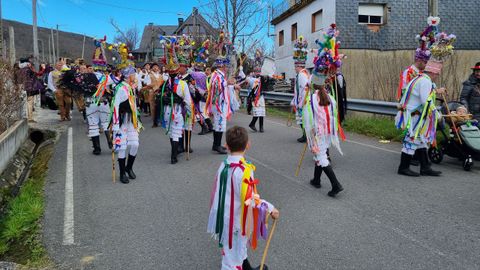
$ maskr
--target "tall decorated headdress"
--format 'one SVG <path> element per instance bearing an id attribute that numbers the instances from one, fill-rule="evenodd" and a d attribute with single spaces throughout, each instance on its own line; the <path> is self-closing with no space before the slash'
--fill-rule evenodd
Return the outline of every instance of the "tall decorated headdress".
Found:
<path id="1" fill-rule="evenodd" d="M 416 50 L 415 55 L 415 60 L 419 60 L 426 61 L 430 60 L 431 54 L 430 49 L 434 42 L 435 42 L 435 38 L 438 32 L 438 26 L 440 22 L 440 18 L 436 17 L 429 17 L 427 20 L 428 25 L 422 33 L 416 36 L 417 41 L 419 42 L 419 46 Z"/>
<path id="2" fill-rule="evenodd" d="M 209 50 L 210 42 L 209 38 L 201 43 L 200 47 L 197 48 L 195 52 L 195 68 L 198 70 L 203 70 L 206 68 L 208 60 L 209 54 Z"/>
<path id="3" fill-rule="evenodd" d="M 130 59 L 132 59 L 132 55 L 129 51 L 128 46 L 124 43 L 114 43 L 107 48 L 111 51 L 112 51 L 113 57 L 112 56 L 113 64 L 114 66 L 121 71 L 123 76 L 127 77 L 132 74 L 135 73 L 134 62 Z"/>
<path id="4" fill-rule="evenodd" d="M 331 76 L 335 76 L 337 71 L 342 65 L 343 54 L 339 54 L 340 43 L 337 39 L 339 32 L 336 28 L 336 24 L 331 24 L 329 28 L 323 34 L 323 42 L 318 39 L 315 42 L 319 47 L 317 54 L 313 61 L 314 65 L 313 74 L 314 75 L 312 79 L 314 84 L 323 85 L 326 79 Z"/>
<path id="5" fill-rule="evenodd" d="M 186 35 L 182 35 L 177 41 L 176 47 L 177 53 L 177 57 L 179 65 L 185 67 L 190 67 L 192 56 L 192 51 L 193 47 L 196 43 Z"/>
<path id="6" fill-rule="evenodd" d="M 304 38 L 303 36 L 299 36 L 297 40 L 294 42 L 293 47 L 293 57 L 295 65 L 296 66 L 300 66 L 304 67 L 307 60 L 308 50 L 308 43 Z"/>
<path id="7" fill-rule="evenodd" d="M 254 65 L 253 70 L 256 75 L 259 75 L 261 72 L 262 68 L 265 58 L 263 53 L 262 50 L 257 48 L 255 52 L 254 63 Z"/>
<path id="8" fill-rule="evenodd" d="M 106 44 L 106 37 L 105 35 L 103 39 L 94 39 L 94 43 L 95 49 L 93 54 L 92 65 L 95 70 L 106 70 L 107 68 L 107 61 L 105 52 Z"/>
<path id="9" fill-rule="evenodd" d="M 453 54 L 454 50 L 453 44 L 456 40 L 456 36 L 452 34 L 448 34 L 444 32 L 436 32 L 433 41 L 430 47 L 431 57 L 426 66 L 425 71 L 434 73 L 439 74 L 443 66 L 443 62 L 447 60 Z"/>
<path id="10" fill-rule="evenodd" d="M 215 61 L 215 65 L 218 67 L 223 66 L 229 66 L 230 64 L 230 58 L 233 48 L 232 44 L 227 35 L 226 31 L 222 30 L 219 35 L 218 39 L 215 45 L 215 51 L 217 55 L 217 57 Z"/>
<path id="11" fill-rule="evenodd" d="M 169 37 L 161 36 L 160 38 L 160 42 L 163 46 L 164 50 L 163 64 L 164 64 L 167 71 L 167 72 L 172 73 L 176 73 L 179 67 L 176 51 L 175 47 L 176 47 L 177 40 L 176 37 Z"/>

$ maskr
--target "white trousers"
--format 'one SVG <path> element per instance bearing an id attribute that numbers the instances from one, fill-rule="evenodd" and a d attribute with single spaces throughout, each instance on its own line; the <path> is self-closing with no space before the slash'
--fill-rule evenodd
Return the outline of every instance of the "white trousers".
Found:
<path id="1" fill-rule="evenodd" d="M 130 146 L 134 148 L 138 148 L 139 144 L 139 138 L 137 130 L 134 127 L 132 122 L 127 118 L 123 124 L 121 125 L 119 130 L 113 132 L 113 143 L 115 148 L 119 153 L 123 150 L 124 152 L 127 148 L 127 146 Z"/>
<path id="2" fill-rule="evenodd" d="M 99 136 L 100 125 L 104 131 L 108 129 L 110 113 L 110 109 L 108 105 L 109 104 L 99 103 L 99 105 L 92 103 L 86 108 L 86 112 L 88 124 L 89 128 L 88 137 L 92 137 Z"/>
<path id="3" fill-rule="evenodd" d="M 227 119 L 226 120 L 227 112 L 226 114 L 227 107 L 223 102 L 220 106 L 221 111 L 219 111 L 215 105 L 212 106 L 213 120 L 213 129 L 217 132 L 224 132 L 226 131 Z"/>
<path id="4" fill-rule="evenodd" d="M 228 249 L 228 242 L 223 248 L 222 266 L 221 270 L 236 270 L 241 269 L 243 262 L 247 257 L 247 244 L 248 240 L 247 237 L 241 235 L 241 231 L 237 231 L 233 233 L 232 249 Z"/>
<path id="5" fill-rule="evenodd" d="M 169 128 L 168 134 L 170 138 L 174 141 L 179 141 L 179 138 L 183 136 L 184 124 L 184 118 L 183 118 L 181 106 L 177 104 L 175 104 L 173 108 L 173 121 L 172 118 L 172 107 L 170 106 L 165 106 L 164 117 L 164 123 L 163 121 L 164 128 L 168 129 Z"/>

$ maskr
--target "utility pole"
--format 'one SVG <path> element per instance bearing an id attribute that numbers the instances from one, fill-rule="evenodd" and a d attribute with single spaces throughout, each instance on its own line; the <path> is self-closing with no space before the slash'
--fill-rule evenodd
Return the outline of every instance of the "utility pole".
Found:
<path id="1" fill-rule="evenodd" d="M 7 58 L 6 57 L 3 52 L 4 52 L 3 48 L 4 48 L 3 29 L 3 25 L 2 8 L 2 4 L 1 0 L 0 1 L 0 52 L 3 59 Z"/>
<path id="2" fill-rule="evenodd" d="M 13 26 L 9 26 L 9 53 L 10 63 L 13 67 L 14 62 L 15 64 L 16 58 L 15 45 L 14 30 Z"/>
<path id="3" fill-rule="evenodd" d="M 33 37 L 34 63 L 35 70 L 38 70 L 39 66 L 39 59 L 38 40 L 37 23 L 36 6 L 37 0 L 32 0 L 32 5 L 33 29 Z"/>
<path id="4" fill-rule="evenodd" d="M 432 16 L 437 17 L 438 15 L 438 4 L 439 0 L 429 0 L 429 16 Z"/>
<path id="5" fill-rule="evenodd" d="M 49 36 L 47 40 L 48 40 L 48 63 L 52 64 L 50 63 L 52 63 L 52 58 L 51 51 L 52 53 L 51 46 L 51 40 Z"/>
<path id="6" fill-rule="evenodd" d="M 57 23 L 56 28 L 56 57 L 59 58 L 60 58 L 59 47 L 59 26 Z"/>
<path id="7" fill-rule="evenodd" d="M 84 33 L 83 37 L 83 41 L 82 50 L 81 58 L 84 59 L 84 53 L 85 45 L 86 37 Z"/>
<path id="8" fill-rule="evenodd" d="M 51 38 L 52 54 L 52 64 L 56 64 L 57 60 L 57 57 L 55 48 L 55 44 L 54 33 L 52 28 L 50 28 L 51 32 Z"/>

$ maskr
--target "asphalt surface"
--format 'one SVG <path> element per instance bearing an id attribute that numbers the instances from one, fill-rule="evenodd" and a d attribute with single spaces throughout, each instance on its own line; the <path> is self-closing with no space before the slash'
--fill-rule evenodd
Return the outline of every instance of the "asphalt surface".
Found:
<path id="1" fill-rule="evenodd" d="M 345 189 L 336 199 L 326 196 L 331 186 L 323 174 L 320 191 L 308 185 L 313 173 L 312 156 L 307 152 L 299 177 L 294 177 L 295 170 L 303 145 L 295 142 L 301 131 L 296 127 L 286 127 L 284 120 L 266 118 L 265 133 L 250 133 L 252 146 L 247 156 L 257 167 L 256 175 L 260 180 L 259 190 L 262 197 L 273 203 L 280 211 L 281 217 L 271 244 L 267 261 L 270 269 L 480 269 L 480 167 L 477 163 L 472 172 L 465 172 L 457 160 L 449 158 L 435 168 L 443 171 L 443 177 L 408 178 L 396 175 L 400 155 L 400 144 L 380 144 L 376 140 L 348 133 L 348 141 L 342 144 L 343 156 L 332 150 L 334 170 Z M 127 185 L 111 181 L 111 155 L 106 145 L 105 137 L 101 137 L 102 156 L 94 156 L 86 133 L 87 127 L 76 113 L 72 122 L 64 124 L 73 127 L 73 163 L 74 245 L 63 245 L 67 139 L 67 133 L 63 132 L 56 146 L 56 151 L 50 163 L 46 188 L 46 210 L 44 220 L 44 241 L 51 256 L 61 269 L 220 269 L 221 254 L 217 243 L 206 231 L 209 208 L 209 198 L 215 172 L 225 156 L 211 153 L 212 134 L 192 137 L 193 154 L 188 162 L 182 154 L 177 165 L 170 165 L 170 141 L 161 128 L 152 129 L 150 119 L 143 119 L 146 129 L 140 134 L 140 147 L 134 169 L 138 178 Z M 248 253 L 252 264 L 259 265 L 264 245 L 263 240 L 257 251 Z M 247 127 L 250 117 L 243 114 L 235 114 L 231 123 Z"/>

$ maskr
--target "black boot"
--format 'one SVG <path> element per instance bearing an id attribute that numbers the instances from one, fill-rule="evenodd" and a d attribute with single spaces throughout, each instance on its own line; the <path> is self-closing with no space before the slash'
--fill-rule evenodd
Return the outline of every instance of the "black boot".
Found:
<path id="1" fill-rule="evenodd" d="M 120 182 L 128 185 L 129 181 L 128 177 L 127 177 L 125 172 L 126 172 L 125 160 L 127 160 L 124 158 L 118 158 L 118 161 L 120 173 Z"/>
<path id="2" fill-rule="evenodd" d="M 96 137 L 91 137 L 92 142 L 94 150 L 93 149 L 93 154 L 95 155 L 99 155 L 101 154 L 100 141 L 99 136 L 94 136 Z"/>
<path id="3" fill-rule="evenodd" d="M 178 162 L 177 155 L 178 155 L 178 151 L 179 145 L 178 147 L 179 142 L 174 141 L 171 139 L 170 138 L 171 148 L 171 164 L 175 164 Z"/>
<path id="4" fill-rule="evenodd" d="M 321 181 L 322 167 L 320 166 L 315 165 L 314 173 L 314 177 L 311 181 L 310 179 L 310 184 L 316 188 L 321 188 Z"/>
<path id="5" fill-rule="evenodd" d="M 184 141 L 185 133 L 184 136 L 179 138 L 178 145 L 178 154 L 184 153 L 185 151 L 184 145 Z"/>
<path id="6" fill-rule="evenodd" d="M 419 166 L 420 164 L 418 155 L 416 151 L 415 152 L 410 162 L 410 165 L 415 166 Z"/>
<path id="7" fill-rule="evenodd" d="M 214 131 L 214 145 L 213 143 L 212 151 L 215 151 L 219 153 L 220 154 L 227 154 L 227 153 L 226 149 L 222 146 L 221 147 L 221 142 L 223 133 L 222 132 L 218 132 Z"/>
<path id="8" fill-rule="evenodd" d="M 302 137 L 298 138 L 297 141 L 297 142 L 301 143 L 305 143 L 307 141 L 305 131 L 303 128 L 303 125 L 300 125 L 300 126 L 302 130 Z"/>
<path id="9" fill-rule="evenodd" d="M 249 262 L 248 259 L 245 259 L 242 264 L 242 270 L 259 270 L 260 268 L 260 266 L 259 266 L 255 268 L 252 267 Z M 268 270 L 268 266 L 264 264 L 263 270 Z"/>
<path id="10" fill-rule="evenodd" d="M 418 154 L 419 159 L 420 163 L 420 174 L 424 176 L 440 176 L 441 174 L 441 172 L 432 170 L 428 160 L 427 149 L 425 148 L 421 148 L 423 149 L 417 149 L 416 151 Z"/>
<path id="11" fill-rule="evenodd" d="M 85 108 L 82 112 L 83 120 L 86 121 L 87 121 L 86 110 Z"/>
<path id="12" fill-rule="evenodd" d="M 259 128 L 260 126 L 259 130 L 261 134 L 262 133 L 264 132 L 264 117 L 259 117 Z"/>
<path id="13" fill-rule="evenodd" d="M 199 135 L 204 135 L 208 133 L 209 131 L 207 124 L 204 122 L 205 123 L 200 123 L 202 129 L 200 133 L 197 134 Z"/>
<path id="14" fill-rule="evenodd" d="M 128 175 L 129 179 L 136 179 L 136 176 L 133 170 L 133 166 L 136 156 L 129 155 L 128 157 L 127 164 L 126 169 L 125 167 L 126 172 Z"/>
<path id="15" fill-rule="evenodd" d="M 257 121 L 258 117 L 253 117 L 252 120 L 249 125 L 250 129 L 251 129 L 255 132 L 257 132 L 257 130 L 255 126 L 255 125 Z"/>
<path id="16" fill-rule="evenodd" d="M 417 177 L 421 175 L 417 173 L 410 170 L 410 164 L 412 157 L 412 155 L 409 155 L 403 152 L 402 151 L 401 158 L 401 162 L 400 164 L 397 172 L 398 174 L 407 176 L 416 177 Z"/>
<path id="17" fill-rule="evenodd" d="M 107 129 L 107 131 L 104 131 L 107 141 L 107 142 L 109 149 L 112 149 L 113 145 L 112 143 L 112 139 L 110 135 L 110 133 Z"/>
<path id="18" fill-rule="evenodd" d="M 322 168 L 325 173 L 329 179 L 331 183 L 332 187 L 332 189 L 331 191 L 326 194 L 331 197 L 335 197 L 338 193 L 344 190 L 342 186 L 337 179 L 335 174 L 333 171 L 332 167 L 330 165 Z"/>
<path id="19" fill-rule="evenodd" d="M 191 131 L 185 131 L 184 148 L 185 149 L 189 151 L 189 153 L 193 153 L 193 151 L 191 147 Z"/>
<path id="20" fill-rule="evenodd" d="M 211 119 L 207 118 L 206 120 L 205 118 L 205 122 L 207 125 L 208 129 L 208 133 L 212 132 L 214 131 L 212 121 L 211 123 Z"/>

